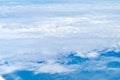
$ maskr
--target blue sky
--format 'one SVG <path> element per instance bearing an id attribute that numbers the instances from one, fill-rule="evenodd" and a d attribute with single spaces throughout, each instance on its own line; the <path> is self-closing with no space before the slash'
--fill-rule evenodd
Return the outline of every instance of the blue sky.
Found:
<path id="1" fill-rule="evenodd" d="M 103 3 L 108 2 L 106 3 L 111 2 L 119 2 L 119 0 L 100 0 L 102 1 L 96 0 L 91 1 L 89 0 L 28 0 L 30 1 L 26 0 L 28 1 L 24 0 L 18 0 L 20 1 L 14 0 L 0 0 L 2 2 L 7 4 L 8 3 L 12 3 L 12 2 L 16 3 L 20 4 L 18 3 L 22 3 L 25 4 L 23 3 L 32 4 L 37 4 L 35 3 L 39 4 L 52 3 L 93 3 L 91 2 L 99 3 Z"/>
<path id="2" fill-rule="evenodd" d="M 4 74 L 11 73 L 17 70 L 30 70 L 37 74 L 42 73 L 40 72 L 53 74 L 56 73 L 63 73 L 75 71 L 78 69 L 78 65 L 83 71 L 85 66 L 89 66 L 84 70 L 119 70 L 119 68 L 111 68 L 107 67 L 107 64 L 118 64 L 117 66 L 119 67 L 119 57 L 107 56 L 101 56 L 100 50 L 108 49 L 108 52 L 113 50 L 114 51 L 115 49 L 115 53 L 119 52 L 120 41 L 120 22 L 119 24 L 120 18 L 120 1 L 118 0 L 62 0 L 9 0 L 0 0 L 0 56 L 0 70 L 0 75 Z M 90 60 L 86 62 L 81 65 L 80 64 L 70 65 L 65 65 L 58 63 L 57 62 L 58 58 L 62 56 L 61 55 L 65 56 L 72 52 L 73 52 L 77 53 L 75 55 L 82 58 L 89 58 Z M 40 64 L 36 63 L 32 63 L 34 62 L 38 62 L 40 61 L 45 61 L 45 63 Z M 95 60 L 99 58 L 99 61 Z M 10 65 L 6 65 L 6 61 L 8 64 Z M 54 69 L 50 68 L 52 67 L 56 68 Z"/>

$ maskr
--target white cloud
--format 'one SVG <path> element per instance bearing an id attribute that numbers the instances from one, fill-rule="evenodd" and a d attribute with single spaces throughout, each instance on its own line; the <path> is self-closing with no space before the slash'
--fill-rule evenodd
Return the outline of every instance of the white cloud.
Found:
<path id="1" fill-rule="evenodd" d="M 87 53 L 87 57 L 92 58 L 98 57 L 99 55 L 99 53 L 95 52 L 89 52 L 91 53 Z"/>
<path id="2" fill-rule="evenodd" d="M 16 66 L 11 64 L 9 65 L 4 65 L 4 64 L 0 66 L 0 74 L 5 74 L 13 72 L 17 70 L 21 70 L 22 68 L 19 67 L 21 66 Z"/>
<path id="3" fill-rule="evenodd" d="M 94 58 L 99 57 L 99 53 L 97 52 L 91 52 L 85 53 L 77 52 L 77 54 L 75 55 L 85 58 Z"/>
<path id="4" fill-rule="evenodd" d="M 0 80 L 6 80 L 1 76 L 0 76 Z"/>
<path id="5" fill-rule="evenodd" d="M 105 20 L 104 17 L 101 19 L 98 18 L 100 17 L 92 18 L 93 16 L 90 17 L 84 16 L 81 17 L 60 17 L 50 18 L 46 18 L 45 20 L 38 22 L 36 21 L 28 24 L 24 24 L 15 22 L 7 23 L 3 26 L 0 29 L 0 38 L 31 38 L 40 38 L 45 36 L 50 37 L 48 36 L 55 37 L 67 37 L 71 35 L 71 37 L 75 37 L 76 36 L 80 38 L 86 38 L 90 37 L 99 38 L 112 38 L 116 37 L 119 38 L 120 36 L 119 34 L 120 32 L 119 30 L 120 28 L 116 22 L 116 25 L 112 23 L 108 20 Z M 111 36 L 108 35 L 111 34 Z M 115 25 L 114 27 L 112 26 Z"/>
<path id="6" fill-rule="evenodd" d="M 102 49 L 110 46 L 119 41 L 120 35 L 119 17 L 119 11 L 118 13 L 114 13 L 114 12 L 119 10 L 119 3 L 115 3 L 117 4 L 96 4 L 92 5 L 88 4 L 57 4 L 35 5 L 17 5 L 11 6 L 13 5 L 8 5 L 0 6 L 0 15 L 4 18 L 0 18 L 0 51 L 0 55 L 1 61 L 0 62 L 4 65 L 0 65 L 0 74 L 8 73 L 13 72 L 13 71 L 22 69 L 35 71 L 37 73 L 43 72 L 48 73 L 59 73 L 73 71 L 74 67 L 72 68 L 68 66 L 59 64 L 55 62 L 56 60 L 56 55 L 58 56 L 57 57 L 65 52 L 69 52 L 72 51 L 77 52 L 76 56 L 77 55 L 84 58 L 89 58 L 93 59 L 101 55 L 97 52 L 92 51 L 90 50 L 97 49 Z M 97 69 L 106 68 L 102 62 L 100 62 L 97 66 L 97 61 L 92 60 L 94 61 L 88 61 L 89 65 L 88 69 L 93 69 L 93 68 Z M 47 60 L 51 59 L 52 57 L 53 61 L 41 64 L 36 63 L 39 61 L 42 60 L 48 61 Z M 4 59 L 8 61 L 9 65 L 4 64 Z M 96 66 L 91 66 L 91 65 L 95 65 Z M 83 64 L 79 65 L 82 66 Z"/>
<path id="7" fill-rule="evenodd" d="M 62 65 L 58 64 L 46 64 L 40 67 L 40 68 L 35 71 L 35 73 L 52 73 L 50 74 L 59 73 L 65 73 L 66 72 L 67 73 L 72 71 L 74 71 Z"/>
<path id="8" fill-rule="evenodd" d="M 17 12 L 18 11 L 22 12 L 34 10 L 33 11 L 39 10 L 40 12 L 40 10 L 43 11 L 77 11 L 82 10 L 83 11 L 91 9 L 94 10 L 98 10 L 109 9 L 113 10 L 114 9 L 119 9 L 119 3 L 115 3 L 111 4 L 112 3 L 108 3 L 100 4 L 102 3 L 91 4 L 77 3 L 79 4 L 75 3 L 76 4 L 71 3 L 73 4 L 48 4 L 34 5 L 30 4 L 32 5 L 11 5 L 5 6 L 7 5 L 1 5 L 0 10 L 1 12 L 2 10 L 2 13 Z"/>

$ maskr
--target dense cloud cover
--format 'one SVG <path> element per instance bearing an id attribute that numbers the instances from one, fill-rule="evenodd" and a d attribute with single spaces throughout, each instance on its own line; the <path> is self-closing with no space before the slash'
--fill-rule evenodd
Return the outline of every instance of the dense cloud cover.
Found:
<path id="1" fill-rule="evenodd" d="M 35 74 L 38 75 L 43 73 L 51 75 L 64 73 L 67 74 L 76 75 L 80 74 L 82 76 L 88 73 L 100 74 L 99 70 L 100 71 L 105 71 L 109 75 L 107 72 L 111 71 L 115 78 L 119 74 L 120 66 L 120 28 L 120 1 L 114 0 L 99 0 L 90 1 L 88 0 L 68 0 L 70 1 L 62 0 L 27 0 L 29 1 L 23 0 L 0 0 L 0 75 L 11 74 L 19 70 L 31 71 Z M 94 76 L 93 80 L 99 76 Z M 93 72 L 98 70 L 98 73 Z M 110 77 L 109 80 L 113 78 L 114 77 Z M 82 72 L 83 71 L 87 71 L 86 73 Z M 98 75 L 105 77 L 104 75 Z M 2 80 L 2 76 L 0 79 Z M 20 78 L 17 80 L 21 80 Z M 83 79 L 84 80 L 84 76 Z"/>

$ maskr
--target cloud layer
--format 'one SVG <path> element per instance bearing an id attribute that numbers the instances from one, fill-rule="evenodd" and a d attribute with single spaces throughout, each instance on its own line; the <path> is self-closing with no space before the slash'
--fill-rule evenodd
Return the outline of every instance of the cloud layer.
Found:
<path id="1" fill-rule="evenodd" d="M 120 18 L 120 2 L 113 2 L 111 5 L 111 2 L 100 3 L 98 2 L 89 3 L 89 0 L 85 3 L 75 0 L 75 3 L 69 3 L 60 4 L 62 3 L 53 4 L 49 3 L 44 4 L 40 4 L 32 3 L 28 1 L 25 5 L 21 3 L 25 1 L 24 0 L 19 3 L 15 1 L 11 2 L 7 0 L 8 4 L 3 1 L 1 6 L 0 4 L 0 45 L 0 75 L 11 73 L 17 70 L 25 70 L 32 71 L 36 74 L 43 73 L 48 73 L 52 74 L 59 73 L 68 73 L 79 70 L 95 71 L 96 70 L 111 70 L 115 71 L 120 70 L 120 64 L 119 53 L 119 49 L 120 31 L 120 22 L 119 24 Z M 113 54 L 109 53 L 113 51 Z M 111 66 L 111 64 L 114 65 L 116 66 Z"/>

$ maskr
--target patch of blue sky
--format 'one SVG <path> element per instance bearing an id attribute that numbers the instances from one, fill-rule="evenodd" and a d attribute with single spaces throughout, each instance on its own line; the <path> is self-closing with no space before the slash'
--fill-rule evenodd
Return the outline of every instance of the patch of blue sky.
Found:
<path id="1" fill-rule="evenodd" d="M 113 62 L 109 62 L 107 65 L 108 68 L 120 68 L 120 62 L 114 61 Z"/>
<path id="2" fill-rule="evenodd" d="M 64 3 L 107 3 L 120 2 L 119 0 L 99 0 L 101 1 L 97 0 L 92 0 L 94 1 L 86 0 L 18 0 L 20 1 L 16 0 L 0 0 L 1 3 L 0 4 L 14 4 L 12 5 L 17 4 L 51 4 Z"/>

